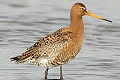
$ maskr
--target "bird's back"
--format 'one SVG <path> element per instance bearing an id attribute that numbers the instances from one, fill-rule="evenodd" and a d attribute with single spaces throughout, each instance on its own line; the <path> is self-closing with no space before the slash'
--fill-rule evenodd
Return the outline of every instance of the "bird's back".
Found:
<path id="1" fill-rule="evenodd" d="M 67 62 L 77 54 L 74 54 L 78 52 L 78 50 L 75 50 L 75 45 L 72 39 L 72 32 L 68 29 L 70 28 L 63 28 L 61 29 L 60 29 L 57 31 L 53 33 L 48 35 L 48 36 L 40 38 L 40 40 L 39 40 L 31 47 L 25 52 L 21 55 L 16 57 L 11 58 L 11 60 L 15 60 L 18 63 L 31 63 L 36 65 L 51 66 L 55 66 L 63 64 Z"/>

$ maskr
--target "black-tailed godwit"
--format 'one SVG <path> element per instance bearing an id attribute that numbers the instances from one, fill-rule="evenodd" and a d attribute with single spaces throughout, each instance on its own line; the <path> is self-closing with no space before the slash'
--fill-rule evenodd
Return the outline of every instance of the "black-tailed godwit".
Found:
<path id="1" fill-rule="evenodd" d="M 61 80 L 63 79 L 62 72 L 62 65 L 67 63 L 69 61 L 73 59 L 79 52 L 82 46 L 84 37 L 84 31 L 83 16 L 87 15 L 98 19 L 104 20 L 109 22 L 113 22 L 109 20 L 95 14 L 87 10 L 84 4 L 80 3 L 76 3 L 72 6 L 70 14 L 70 25 L 60 29 L 55 32 L 51 34 L 49 34 L 45 37 L 40 38 L 35 44 L 26 51 L 19 56 L 15 57 L 12 57 L 11 60 L 16 62 L 17 63 L 29 63 L 40 66 L 44 66 L 46 67 L 45 76 L 45 80 L 47 80 L 48 71 L 49 67 L 61 66 L 60 67 L 60 78 Z"/>

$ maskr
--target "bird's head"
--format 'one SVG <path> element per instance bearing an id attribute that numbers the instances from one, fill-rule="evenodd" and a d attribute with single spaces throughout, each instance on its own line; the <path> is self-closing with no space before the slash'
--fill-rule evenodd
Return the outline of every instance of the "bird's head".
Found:
<path id="1" fill-rule="evenodd" d="M 99 19 L 110 22 L 112 22 L 112 21 L 104 18 L 100 16 L 98 16 L 95 14 L 87 10 L 85 5 L 82 3 L 75 3 L 72 7 L 71 12 L 71 16 L 75 16 L 78 15 L 76 16 L 81 17 L 85 15 L 86 15 Z"/>

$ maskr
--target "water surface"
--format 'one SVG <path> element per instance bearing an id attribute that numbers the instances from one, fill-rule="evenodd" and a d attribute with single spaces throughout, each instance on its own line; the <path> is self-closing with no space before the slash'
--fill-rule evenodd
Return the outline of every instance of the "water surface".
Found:
<path id="1" fill-rule="evenodd" d="M 42 80 L 44 77 L 43 72 L 44 72 L 43 68 L 36 67 L 31 65 L 17 64 L 11 63 L 9 60 L 10 57 L 15 56 L 20 54 L 29 47 L 35 42 L 40 38 L 38 37 L 44 36 L 51 32 L 56 31 L 56 30 L 69 24 L 69 14 L 71 6 L 71 5 L 80 0 L 70 0 L 66 2 L 63 0 L 13 0 L 1 0 L 0 3 L 0 57 L 0 80 Z M 120 1 L 119 0 L 115 1 L 111 0 L 104 0 L 104 2 L 101 2 L 101 0 L 90 1 L 86 0 L 81 0 L 81 2 L 84 2 L 87 6 L 89 10 L 91 10 L 99 15 L 101 15 L 109 18 L 113 20 L 113 23 L 109 23 L 87 17 L 84 17 L 85 29 L 85 37 L 84 44 L 80 52 L 75 59 L 68 64 L 64 65 L 63 70 L 64 68 L 64 76 L 65 80 L 120 80 L 120 25 L 120 10 L 119 12 L 120 7 L 119 5 Z M 59 77 L 59 68 L 54 68 L 49 71 L 49 78 L 54 79 L 58 79 Z"/>

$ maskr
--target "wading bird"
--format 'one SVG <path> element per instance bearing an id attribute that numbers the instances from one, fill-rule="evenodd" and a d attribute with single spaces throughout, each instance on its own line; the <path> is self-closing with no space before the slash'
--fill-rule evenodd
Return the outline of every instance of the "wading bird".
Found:
<path id="1" fill-rule="evenodd" d="M 84 4 L 82 3 L 76 3 L 72 6 L 70 14 L 70 22 L 69 26 L 67 26 L 58 30 L 57 31 L 47 35 L 46 37 L 42 37 L 32 46 L 26 51 L 20 55 L 15 57 L 12 57 L 11 60 L 16 62 L 17 63 L 29 63 L 40 66 L 44 66 L 46 67 L 45 76 L 45 80 L 47 80 L 47 78 L 49 67 L 53 67 L 60 66 L 60 78 L 61 80 L 63 79 L 62 72 L 62 65 L 67 63 L 69 61 L 75 58 L 75 57 L 79 52 L 82 46 L 83 42 L 84 31 L 83 16 L 87 15 L 98 19 L 104 20 L 109 22 L 113 22 L 109 20 L 95 14 L 87 10 Z"/>

